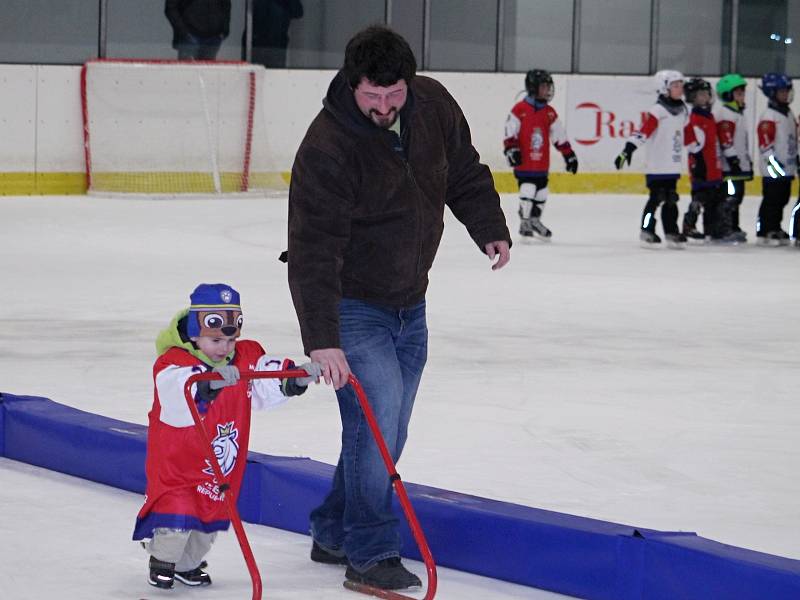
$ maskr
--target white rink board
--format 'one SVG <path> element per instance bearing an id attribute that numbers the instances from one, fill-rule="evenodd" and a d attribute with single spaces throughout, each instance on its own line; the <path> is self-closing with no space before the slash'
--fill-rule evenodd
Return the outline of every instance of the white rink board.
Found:
<path id="1" fill-rule="evenodd" d="M 37 166 L 36 161 L 36 87 L 37 67 L 23 65 L 0 65 L 0 85 L 3 89 L 0 93 L 0 172 L 34 172 Z M 74 146 L 75 137 L 64 137 L 65 146 Z"/>
<path id="2" fill-rule="evenodd" d="M 80 94 L 76 97 L 75 90 L 80 90 L 80 68 L 42 65 L 37 67 L 37 101 L 29 103 L 37 110 L 36 167 L 38 172 L 79 172 L 84 170 L 85 161 L 83 151 L 83 124 Z M 71 143 L 72 139 L 79 141 L 77 145 Z"/>
<path id="3" fill-rule="evenodd" d="M 81 171 L 83 163 L 83 133 L 75 122 L 80 114 L 79 68 L 67 66 L 38 66 L 0 65 L 0 79 L 6 83 L 0 105 L 0 170 Z M 581 172 L 611 172 L 614 157 L 625 143 L 622 135 L 625 120 L 638 125 L 643 112 L 655 101 L 651 77 L 574 75 L 554 75 L 556 90 L 553 104 L 564 120 L 569 137 L 581 162 Z M 289 172 L 296 151 L 309 124 L 321 108 L 321 102 L 335 70 L 266 70 L 263 100 L 265 160 L 273 172 Z M 429 73 L 442 82 L 461 105 L 470 124 L 474 142 L 483 160 L 494 171 L 508 171 L 502 152 L 503 127 L 507 113 L 523 89 L 524 73 Z M 748 79 L 748 117 L 753 120 L 765 108 L 766 100 L 756 87 L 757 79 Z M 177 146 L 181 151 L 192 152 L 191 147 L 171 137 L 161 138 L 158 131 L 149 131 L 154 140 L 153 148 Z M 182 127 L 199 136 L 196 118 L 187 113 L 181 117 Z M 135 122 L 123 125 L 125 135 L 137 135 Z M 631 171 L 641 170 L 642 152 L 635 155 Z M 189 106 L 201 109 L 196 95 L 189 94 Z M 563 171 L 563 163 L 556 155 L 552 171 Z M 800 107 L 800 98 L 796 98 L 793 105 L 796 113 Z M 718 78 L 709 78 L 713 85 Z"/>

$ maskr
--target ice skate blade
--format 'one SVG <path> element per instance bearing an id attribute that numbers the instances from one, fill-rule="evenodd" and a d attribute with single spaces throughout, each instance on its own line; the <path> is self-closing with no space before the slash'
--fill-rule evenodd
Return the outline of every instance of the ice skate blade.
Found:
<path id="1" fill-rule="evenodd" d="M 672 250 L 685 250 L 687 245 L 685 242 L 675 242 L 667 241 L 666 246 L 668 248 Z"/>
<path id="2" fill-rule="evenodd" d="M 771 239 L 768 240 L 763 238 L 758 238 L 756 244 L 757 246 L 769 248 L 773 248 L 781 246 L 779 240 L 775 240 Z"/>
<path id="3" fill-rule="evenodd" d="M 413 600 L 413 597 L 402 594 L 396 591 L 381 589 L 364 584 L 349 580 L 344 580 L 343 585 L 346 589 L 364 594 L 370 596 L 380 598 L 387 600 Z M 410 591 L 417 591 L 422 588 L 417 587 L 406 588 Z"/>
<path id="4" fill-rule="evenodd" d="M 659 250 L 662 244 L 658 242 L 649 242 L 641 240 L 639 243 L 640 247 L 645 249 L 652 250 Z"/>
<path id="5" fill-rule="evenodd" d="M 552 237 L 546 238 L 539 236 L 519 236 L 519 243 L 526 245 L 533 245 L 546 244 L 551 243 Z"/>

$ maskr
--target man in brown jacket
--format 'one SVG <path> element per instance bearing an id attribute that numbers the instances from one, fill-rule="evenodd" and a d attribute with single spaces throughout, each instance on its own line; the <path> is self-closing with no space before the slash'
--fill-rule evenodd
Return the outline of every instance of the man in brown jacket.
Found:
<path id="1" fill-rule="evenodd" d="M 373 25 L 353 36 L 346 48 L 344 66 L 331 83 L 321 111 L 310 126 L 294 161 L 289 197 L 288 260 L 289 282 L 306 353 L 322 365 L 325 381 L 336 387 L 342 423 L 342 449 L 329 496 L 311 513 L 312 561 L 348 565 L 346 579 L 385 589 L 405 589 L 422 583 L 400 563 L 400 540 L 391 506 L 392 487 L 386 470 L 351 387 L 345 387 L 351 372 L 358 377 L 370 401 L 393 459 L 399 459 L 406 439 L 409 419 L 427 355 L 425 296 L 430 270 L 442 235 L 445 204 L 464 225 L 480 250 L 486 253 L 496 271 L 509 262 L 510 237 L 488 167 L 480 163 L 461 109 L 439 82 L 416 74 L 416 61 L 406 41 L 390 29 Z"/>

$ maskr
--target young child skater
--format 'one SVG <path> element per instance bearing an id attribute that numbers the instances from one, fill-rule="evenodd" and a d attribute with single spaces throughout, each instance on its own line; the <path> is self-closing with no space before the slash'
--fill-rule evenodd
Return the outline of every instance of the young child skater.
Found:
<path id="1" fill-rule="evenodd" d="M 137 516 L 133 540 L 147 540 L 142 544 L 149 553 L 149 583 L 159 588 L 171 589 L 175 579 L 189 586 L 210 585 L 211 580 L 202 563 L 218 532 L 229 527 L 228 514 L 184 396 L 184 384 L 192 374 L 210 371 L 219 373 L 224 379 L 198 382 L 191 391 L 213 446 L 215 455 L 230 487 L 225 493 L 237 497 L 244 472 L 249 440 L 251 408 L 262 409 L 281 404 L 289 396 L 302 394 L 321 373 L 318 363 L 306 363 L 301 366 L 310 376 L 302 378 L 240 380 L 240 370 L 271 371 L 294 368 L 293 361 L 268 356 L 260 344 L 249 340 L 238 341 L 243 321 L 239 293 L 226 284 L 200 284 L 190 295 L 190 307 L 179 312 L 157 338 L 156 345 L 158 355 L 153 368 L 155 388 L 153 405 L 149 417 L 146 463 L 147 480 L 145 502 Z"/>
<path id="2" fill-rule="evenodd" d="M 746 242 L 747 238 L 739 223 L 739 210 L 745 194 L 745 182 L 753 180 L 753 166 L 749 151 L 750 147 L 749 127 L 744 113 L 746 81 L 740 74 L 732 73 L 722 77 L 716 84 L 716 91 L 720 102 L 715 103 L 713 112 L 717 125 L 718 136 L 722 152 L 723 184 L 724 202 L 722 215 L 738 242 Z"/>
<path id="3" fill-rule="evenodd" d="M 678 196 L 676 187 L 681 171 L 682 150 L 684 143 L 684 128 L 688 120 L 688 111 L 683 101 L 683 74 L 674 70 L 662 70 L 655 74 L 654 81 L 658 96 L 656 103 L 650 108 L 641 128 L 632 134 L 621 153 L 615 159 L 614 164 L 619 171 L 625 163 L 630 164 L 633 153 L 638 148 L 646 144 L 646 183 L 649 190 L 649 197 L 643 211 L 640 236 L 643 247 L 656 247 L 662 240 L 656 233 L 656 211 L 660 205 L 662 224 L 668 247 L 678 249 L 685 248 L 687 239 L 678 229 Z"/>
<path id="4" fill-rule="evenodd" d="M 514 167 L 514 173 L 519 185 L 520 204 L 519 208 L 520 224 L 519 233 L 524 237 L 537 237 L 548 242 L 553 234 L 540 220 L 548 195 L 548 177 L 550 165 L 550 152 L 549 148 L 551 141 L 564 158 L 567 171 L 575 175 L 578 169 L 578 160 L 567 139 L 565 130 L 554 108 L 548 104 L 554 96 L 554 84 L 549 72 L 539 69 L 527 71 L 525 79 L 526 97 L 513 106 L 507 118 L 505 127 L 504 152 L 510 166 Z"/>
<path id="5" fill-rule="evenodd" d="M 690 240 L 726 243 L 737 243 L 738 237 L 731 234 L 730 221 L 724 214 L 725 207 L 722 192 L 722 170 L 721 155 L 717 133 L 717 124 L 710 110 L 713 102 L 712 88 L 709 82 L 701 78 L 693 78 L 683 83 L 686 100 L 692 107 L 689 122 L 686 126 L 684 138 L 687 143 L 689 168 L 691 179 L 691 201 L 683 219 L 683 234 Z M 703 234 L 695 228 L 701 211 L 703 215 Z"/>
<path id="6" fill-rule="evenodd" d="M 757 125 L 758 147 L 759 147 L 763 197 L 759 210 L 756 230 L 757 244 L 765 246 L 788 245 L 790 237 L 781 227 L 783 211 L 789 200 L 791 193 L 791 185 L 797 171 L 797 122 L 795 116 L 789 106 L 792 99 L 792 80 L 784 73 L 768 73 L 762 76 L 761 90 L 768 99 L 768 105 L 760 117 Z"/>

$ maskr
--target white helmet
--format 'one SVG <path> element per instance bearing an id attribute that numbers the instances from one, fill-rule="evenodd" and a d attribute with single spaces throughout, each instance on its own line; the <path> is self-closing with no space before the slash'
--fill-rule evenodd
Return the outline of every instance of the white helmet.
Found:
<path id="1" fill-rule="evenodd" d="M 680 72 L 676 70 L 660 70 L 654 76 L 654 87 L 659 95 L 669 95 L 669 86 L 676 81 L 684 81 L 684 75 Z"/>

